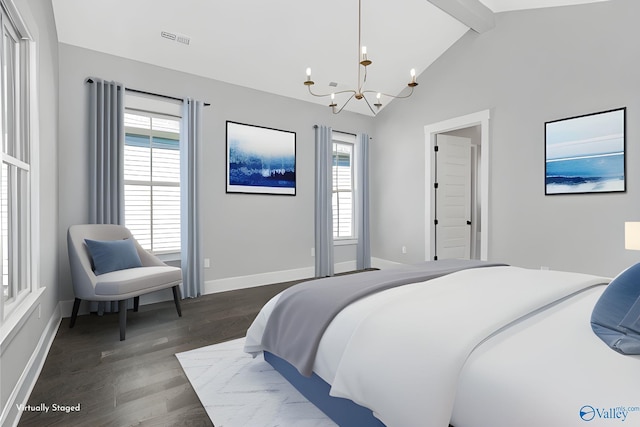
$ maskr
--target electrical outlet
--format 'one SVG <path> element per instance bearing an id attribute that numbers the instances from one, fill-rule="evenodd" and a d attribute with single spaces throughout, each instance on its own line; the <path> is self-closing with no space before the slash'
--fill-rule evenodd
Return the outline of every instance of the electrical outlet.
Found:
<path id="1" fill-rule="evenodd" d="M 402 254 L 406 254 L 407 252 L 407 248 L 406 246 L 402 246 L 401 250 Z"/>
<path id="2" fill-rule="evenodd" d="M 210 259 L 208 258 L 204 258 L 204 268 L 210 268 Z"/>

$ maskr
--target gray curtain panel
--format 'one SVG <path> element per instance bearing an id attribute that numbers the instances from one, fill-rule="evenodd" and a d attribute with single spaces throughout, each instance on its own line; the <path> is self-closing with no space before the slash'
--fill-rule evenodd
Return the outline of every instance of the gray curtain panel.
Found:
<path id="1" fill-rule="evenodd" d="M 124 157 L 124 102 L 125 88 L 121 83 L 111 82 L 96 78 L 91 78 L 89 86 L 89 133 L 88 137 L 90 148 L 90 190 L 89 223 L 98 224 L 124 224 L 124 183 L 123 179 Z M 111 302 L 90 302 L 90 311 L 100 314 L 104 312 L 118 312 L 118 306 L 117 301 Z"/>
<path id="2" fill-rule="evenodd" d="M 315 126 L 315 133 L 316 164 L 315 171 L 315 277 L 322 277 L 332 276 L 334 272 L 333 239 L 332 183 L 332 128 L 324 126 Z"/>
<path id="3" fill-rule="evenodd" d="M 357 201 L 358 205 L 357 210 L 358 214 L 357 219 L 358 241 L 357 246 L 357 269 L 364 269 L 372 267 L 371 266 L 369 214 L 369 138 L 368 134 L 359 134 L 359 154 L 356 159 L 359 159 L 357 181 Z"/>
<path id="4" fill-rule="evenodd" d="M 97 224 L 124 224 L 124 192 L 123 175 L 124 159 L 123 155 L 124 147 L 124 86 L 120 83 L 104 81 L 93 77 L 90 85 L 89 106 L 90 179 L 90 197 L 89 222 Z"/>
<path id="5" fill-rule="evenodd" d="M 201 176 L 202 172 L 201 161 L 202 155 L 201 151 L 202 139 L 202 116 L 203 102 L 185 99 L 183 103 L 183 112 L 180 143 L 181 169 L 181 263 L 183 278 L 182 293 L 184 298 L 191 298 L 201 296 L 204 291 L 204 280 L 201 229 L 200 197 L 202 181 Z"/>

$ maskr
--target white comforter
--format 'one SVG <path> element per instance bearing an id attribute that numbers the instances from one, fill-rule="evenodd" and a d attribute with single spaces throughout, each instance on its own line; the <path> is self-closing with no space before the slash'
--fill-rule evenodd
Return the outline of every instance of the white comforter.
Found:
<path id="1" fill-rule="evenodd" d="M 451 424 L 460 427 L 524 427 L 557 426 L 567 427 L 640 426 L 640 356 L 623 355 L 612 350 L 593 333 L 590 324 L 591 313 L 605 286 L 590 289 L 539 314 L 523 321 L 488 340 L 471 354 L 460 374 Z"/>
<path id="2" fill-rule="evenodd" d="M 399 287 L 367 297 L 347 307 L 333 321 L 323 336 L 313 370 L 332 385 L 331 395 L 348 398 L 372 410 L 388 427 L 447 426 L 451 416 L 459 373 L 469 355 L 477 345 L 502 328 L 547 306 L 590 287 L 608 281 L 599 277 L 574 273 L 522 269 L 515 267 L 492 267 L 462 271 L 427 282 Z M 245 350 L 251 353 L 259 352 L 261 336 L 270 309 L 277 301 L 277 297 L 264 308 L 248 331 Z"/>

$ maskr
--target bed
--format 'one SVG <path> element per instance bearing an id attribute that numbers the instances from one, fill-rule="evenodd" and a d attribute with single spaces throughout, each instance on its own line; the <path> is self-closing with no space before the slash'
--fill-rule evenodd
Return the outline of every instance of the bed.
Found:
<path id="1" fill-rule="evenodd" d="M 599 299 L 609 280 L 598 276 L 574 273 L 525 269 L 511 266 L 479 264 L 453 266 L 437 261 L 409 268 L 412 278 L 399 285 L 389 286 L 361 296 L 330 315 L 330 322 L 319 328 L 319 338 L 301 346 L 312 355 L 307 359 L 290 350 L 309 337 L 304 326 L 306 308 L 297 307 L 297 317 L 282 316 L 282 304 L 290 298 L 286 290 L 267 303 L 247 332 L 245 351 L 255 355 L 263 352 L 268 361 L 340 425 L 420 426 L 442 426 L 469 427 L 511 425 L 580 425 L 589 417 L 601 419 L 611 410 L 611 416 L 621 413 L 620 407 L 626 407 L 626 416 L 634 416 L 629 408 L 640 407 L 639 356 L 621 355 L 605 345 L 591 330 L 589 320 L 594 301 Z M 580 382 L 560 387 L 554 381 L 568 382 L 580 377 L 577 360 L 584 360 L 584 370 L 602 370 L 602 366 L 614 366 L 618 382 L 609 382 L 606 374 L 594 375 L 599 380 L 591 385 L 592 394 L 581 394 L 589 388 Z M 344 421 L 342 409 L 335 412 L 332 406 L 337 402 L 363 411 L 357 421 Z M 331 288 L 335 281 L 349 288 L 349 278 L 327 278 L 303 285 L 308 288 Z M 424 276 L 415 272 L 435 268 L 441 270 L 438 274 Z M 275 326 L 295 333 L 275 333 L 279 338 L 270 338 Z M 616 388 L 617 404 L 612 403 L 609 385 Z M 569 350 L 559 350 L 558 340 L 568 346 Z M 375 272 L 371 272 L 366 278 L 375 282 Z M 400 277 L 406 271 L 392 272 Z M 573 332 L 580 325 L 580 335 Z M 531 424 L 522 423 L 531 417 Z M 640 423 L 640 408 L 636 417 Z"/>

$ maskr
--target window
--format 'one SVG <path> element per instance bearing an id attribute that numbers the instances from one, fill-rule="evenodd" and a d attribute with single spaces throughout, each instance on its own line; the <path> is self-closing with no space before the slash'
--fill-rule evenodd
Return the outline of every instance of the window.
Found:
<path id="1" fill-rule="evenodd" d="M 30 130 L 32 125 L 29 120 L 29 112 L 31 105 L 29 97 L 32 74 L 30 73 L 31 49 L 28 32 L 20 19 L 10 20 L 3 1 L 0 13 L 0 25 L 2 29 L 0 47 L 0 132 L 1 138 L 0 209 L 0 252 L 2 260 L 0 267 L 2 282 L 2 297 L 0 305 L 0 324 L 5 321 L 35 288 L 36 272 L 32 254 L 36 249 L 35 240 L 37 236 L 31 234 L 36 217 L 32 211 L 32 197 L 37 195 L 35 179 L 33 177 L 34 158 Z M 17 17 L 16 12 L 12 12 L 11 17 Z M 13 22 L 18 22 L 21 26 L 17 27 Z"/>
<path id="2" fill-rule="evenodd" d="M 334 240 L 352 240 L 356 238 L 354 223 L 354 204 L 355 200 L 354 193 L 354 158 L 355 136 L 351 135 L 333 132 L 333 164 L 332 168 L 333 184 L 332 202 L 333 212 L 333 232 Z"/>
<path id="3" fill-rule="evenodd" d="M 156 254 L 176 253 L 180 251 L 180 153 L 179 149 L 180 119 L 174 117 L 137 111 L 128 110 L 125 114 L 124 180 L 125 192 L 125 224 L 140 243 L 142 247 Z"/>

